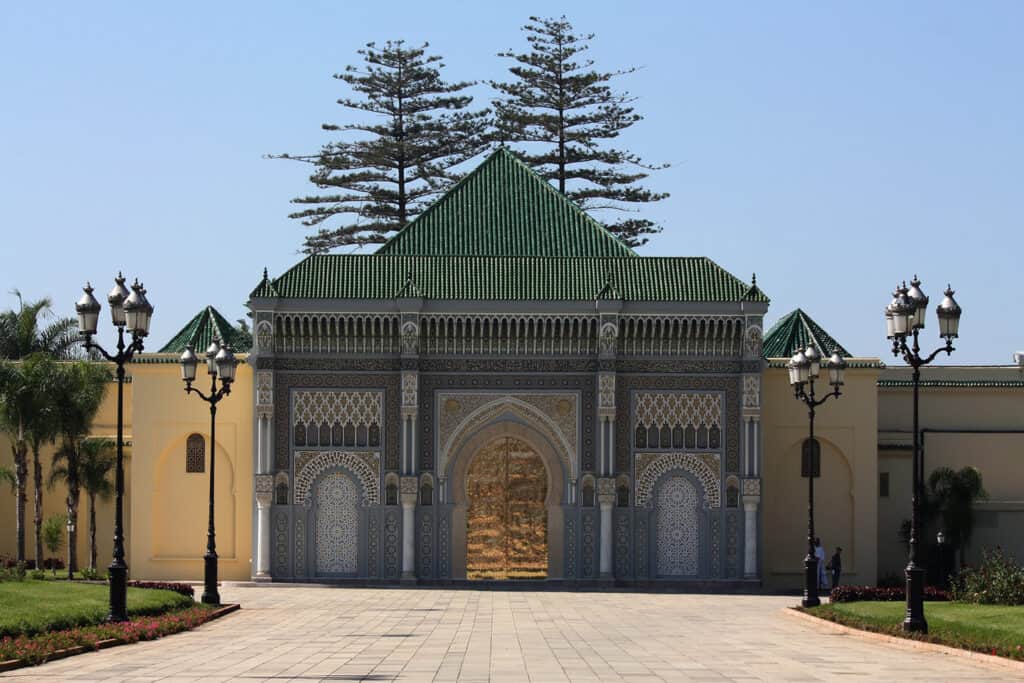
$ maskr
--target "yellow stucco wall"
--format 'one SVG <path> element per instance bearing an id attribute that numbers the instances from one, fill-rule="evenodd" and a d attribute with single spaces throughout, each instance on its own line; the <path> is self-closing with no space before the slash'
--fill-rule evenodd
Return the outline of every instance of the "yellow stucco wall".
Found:
<path id="1" fill-rule="evenodd" d="M 208 511 L 210 414 L 208 404 L 184 393 L 177 363 L 134 363 L 129 368 L 132 381 L 125 385 L 125 437 L 133 445 L 127 450 L 125 514 L 127 558 L 132 579 L 202 579 L 202 557 L 205 552 Z M 216 515 L 217 546 L 221 579 L 241 580 L 250 578 L 252 511 L 252 370 L 242 363 L 231 395 L 218 404 L 217 426 Z M 113 500 L 98 504 L 97 527 L 98 564 L 105 568 L 111 561 L 113 526 Z M 15 556 L 14 496 L 5 488 L 0 494 L 0 556 Z M 111 384 L 92 429 L 93 435 L 113 438 L 116 433 L 116 384 Z M 191 433 L 202 434 L 207 445 L 207 468 L 203 474 L 185 472 L 185 441 Z M 87 501 L 84 492 L 80 504 L 78 549 L 80 566 L 88 564 Z M 50 490 L 44 487 L 44 517 L 66 514 L 63 487 Z M 33 558 L 32 525 L 32 489 L 29 485 L 26 525 L 26 555 Z M 0 435 L 0 464 L 12 466 L 10 444 Z M 52 446 L 44 452 L 44 479 L 49 476 Z M 201 366 L 197 387 L 208 390 L 207 378 Z"/>
<path id="2" fill-rule="evenodd" d="M 136 532 L 130 549 L 130 565 L 133 576 L 157 579 L 197 579 L 202 577 L 208 515 L 210 421 L 209 404 L 184 393 L 177 364 L 147 364 L 134 366 L 134 430 L 133 483 L 135 490 L 130 512 Z M 215 519 L 220 578 L 240 580 L 250 578 L 252 511 L 252 371 L 247 365 L 240 365 L 231 395 L 219 402 L 217 416 Z M 207 446 L 205 473 L 185 473 L 185 441 L 193 432 L 203 436 Z M 208 379 L 200 366 L 196 387 L 208 392 Z"/>
<path id="3" fill-rule="evenodd" d="M 877 570 L 876 534 L 877 526 L 877 368 L 853 368 L 848 371 L 842 396 L 816 409 L 815 435 L 822 447 L 821 477 L 815 480 L 815 530 L 830 557 L 836 546 L 843 547 L 843 582 L 874 584 Z M 769 367 L 764 374 L 762 419 L 763 441 L 763 542 L 762 565 L 765 585 L 777 588 L 799 588 L 802 584 L 802 563 L 806 554 L 808 481 L 800 475 L 800 448 L 808 433 L 807 406 L 794 398 L 785 368 Z M 827 388 L 826 380 L 819 383 L 819 394 Z"/>
<path id="4" fill-rule="evenodd" d="M 1019 532 L 1024 526 L 1024 390 L 1018 386 L 992 387 L 926 387 L 920 393 L 919 426 L 923 433 L 925 478 L 936 468 L 946 466 L 956 470 L 969 465 L 979 469 L 989 498 L 975 505 L 975 532 L 966 554 L 967 562 L 977 562 L 984 548 L 999 546 L 1024 560 L 1024 537 Z M 907 387 L 883 387 L 879 391 L 879 471 L 889 474 L 890 495 L 879 499 L 879 570 L 881 574 L 901 574 L 906 562 L 906 551 L 896 533 L 900 524 L 911 515 L 912 390 Z M 923 381 L 977 381 L 1006 382 L 1021 379 L 1015 367 L 925 367 L 922 372 Z M 882 380 L 906 380 L 911 376 L 906 368 L 894 367 L 883 372 Z"/>

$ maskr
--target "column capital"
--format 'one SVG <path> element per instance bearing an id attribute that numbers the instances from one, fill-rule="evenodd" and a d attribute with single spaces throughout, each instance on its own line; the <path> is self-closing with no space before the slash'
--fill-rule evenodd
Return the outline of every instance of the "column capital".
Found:
<path id="1" fill-rule="evenodd" d="M 613 506 L 615 501 L 615 488 L 616 482 L 614 478 L 600 478 L 597 482 L 597 498 L 601 508 Z"/>

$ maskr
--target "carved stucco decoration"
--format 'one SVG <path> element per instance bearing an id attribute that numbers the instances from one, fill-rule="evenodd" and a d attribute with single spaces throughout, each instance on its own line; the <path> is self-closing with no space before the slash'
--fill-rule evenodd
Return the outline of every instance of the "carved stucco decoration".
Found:
<path id="1" fill-rule="evenodd" d="M 599 407 L 603 409 L 615 409 L 615 373 L 602 373 L 599 377 L 599 388 L 598 392 L 599 398 Z"/>
<path id="2" fill-rule="evenodd" d="M 763 336 L 761 327 L 755 324 L 747 325 L 745 332 L 744 343 L 746 352 L 750 356 L 760 357 L 761 352 Z"/>
<path id="3" fill-rule="evenodd" d="M 722 426 L 722 398 L 718 393 L 670 392 L 641 392 L 636 395 L 635 415 L 636 423 L 648 427 L 678 427 Z"/>
<path id="4" fill-rule="evenodd" d="M 418 401 L 418 373 L 410 371 L 408 372 L 403 372 L 401 381 L 402 391 L 402 405 L 403 409 L 416 409 Z"/>
<path id="5" fill-rule="evenodd" d="M 760 479 L 754 478 L 742 480 L 742 493 L 744 497 L 756 497 L 761 495 L 761 483 Z"/>
<path id="6" fill-rule="evenodd" d="M 264 320 L 257 323 L 256 328 L 256 335 L 257 351 L 265 353 L 269 353 L 273 351 L 273 330 L 271 322 Z"/>
<path id="7" fill-rule="evenodd" d="M 380 501 L 380 452 L 316 451 L 301 451 L 296 453 L 296 469 L 294 501 L 297 506 L 306 503 L 312 483 L 322 472 L 333 467 L 345 467 L 357 477 L 362 489 L 362 505 L 377 505 Z"/>
<path id="8" fill-rule="evenodd" d="M 743 404 L 744 408 L 750 408 L 755 409 L 760 407 L 760 376 L 756 375 L 745 375 L 743 379 Z"/>
<path id="9" fill-rule="evenodd" d="M 270 474 L 261 474 L 255 476 L 254 486 L 257 503 L 262 506 L 271 504 L 274 488 L 274 476 Z"/>
<path id="10" fill-rule="evenodd" d="M 616 352 L 619 333 L 618 326 L 615 322 L 607 321 L 602 324 L 600 330 L 600 350 L 602 355 L 614 355 Z"/>
<path id="11" fill-rule="evenodd" d="M 472 437 L 476 431 L 504 413 L 511 412 L 537 429 L 559 447 L 559 453 L 570 479 L 575 480 L 578 475 L 577 458 L 578 438 L 578 395 L 574 393 L 506 393 L 438 392 L 435 399 L 444 408 L 440 413 L 438 441 L 440 445 L 438 464 L 438 472 L 446 471 L 450 454 L 456 453 L 463 443 Z"/>
<path id="12" fill-rule="evenodd" d="M 638 507 L 650 505 L 653 487 L 661 475 L 673 469 L 681 469 L 690 473 L 700 481 L 704 489 L 705 506 L 711 508 L 721 508 L 721 484 L 719 455 L 710 453 L 694 454 L 674 452 L 670 453 L 644 453 L 636 455 L 636 489 L 635 500 Z"/>
<path id="13" fill-rule="evenodd" d="M 405 354 L 419 354 L 419 341 L 420 337 L 418 324 L 412 320 L 407 320 L 402 324 L 401 331 L 401 336 L 402 352 Z"/>
<path id="14" fill-rule="evenodd" d="M 256 372 L 256 403 L 258 408 L 273 408 L 273 372 L 262 370 Z"/>
<path id="15" fill-rule="evenodd" d="M 318 426 L 324 423 L 331 425 L 351 423 L 355 426 L 380 426 L 382 422 L 383 408 L 383 393 L 376 391 L 342 391 L 320 390 L 299 390 L 294 393 L 293 425 L 303 424 L 309 426 Z"/>

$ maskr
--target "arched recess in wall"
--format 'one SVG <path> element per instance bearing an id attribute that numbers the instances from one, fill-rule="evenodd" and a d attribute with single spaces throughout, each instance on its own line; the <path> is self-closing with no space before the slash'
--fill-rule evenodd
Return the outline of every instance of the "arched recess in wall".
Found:
<path id="1" fill-rule="evenodd" d="M 767 478 L 776 484 L 765 489 L 764 512 L 766 519 L 766 538 L 771 545 L 772 572 L 791 574 L 802 571 L 802 560 L 807 552 L 807 479 L 801 476 L 801 450 L 805 437 L 794 442 L 782 453 L 767 459 L 769 471 Z M 821 449 L 821 477 L 814 479 L 815 507 L 815 533 L 821 539 L 828 559 L 837 545 L 843 548 L 844 572 L 856 569 L 856 547 L 854 541 L 856 520 L 852 468 L 849 459 L 835 443 L 827 439 L 816 437 Z"/>
<path id="2" fill-rule="evenodd" d="M 147 534 L 152 540 L 154 559 L 192 559 L 201 560 L 205 552 L 208 521 L 209 479 L 209 434 L 202 433 L 206 446 L 204 473 L 186 473 L 185 456 L 188 433 L 183 433 L 162 452 L 156 463 L 152 485 L 152 529 L 133 528 L 133 534 Z M 217 551 L 220 559 L 236 559 L 236 497 L 234 469 L 223 443 L 218 442 L 216 446 L 215 515 Z"/>

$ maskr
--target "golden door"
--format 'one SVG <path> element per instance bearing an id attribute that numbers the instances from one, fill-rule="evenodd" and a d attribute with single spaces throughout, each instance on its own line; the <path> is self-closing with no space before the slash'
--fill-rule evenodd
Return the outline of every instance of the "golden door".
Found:
<path id="1" fill-rule="evenodd" d="M 469 502 L 467 517 L 467 577 L 471 579 L 523 579 L 546 578 L 548 562 L 547 537 L 547 511 L 544 504 L 547 493 L 547 473 L 541 457 L 526 443 L 512 437 L 505 437 L 490 444 L 479 451 L 471 461 L 467 475 L 467 491 Z"/>

